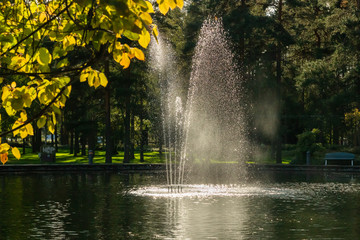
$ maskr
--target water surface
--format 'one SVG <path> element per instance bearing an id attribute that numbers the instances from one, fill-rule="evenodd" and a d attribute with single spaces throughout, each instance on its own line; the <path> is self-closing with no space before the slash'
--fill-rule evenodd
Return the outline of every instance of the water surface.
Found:
<path id="1" fill-rule="evenodd" d="M 276 174 L 270 177 L 252 178 L 247 180 L 224 184 L 218 183 L 200 183 L 185 185 L 180 193 L 171 193 L 165 185 L 166 177 L 160 174 L 154 175 L 103 173 L 76 173 L 62 174 L 49 174 L 0 175 L 0 239 L 360 239 L 360 176 L 339 174 Z"/>

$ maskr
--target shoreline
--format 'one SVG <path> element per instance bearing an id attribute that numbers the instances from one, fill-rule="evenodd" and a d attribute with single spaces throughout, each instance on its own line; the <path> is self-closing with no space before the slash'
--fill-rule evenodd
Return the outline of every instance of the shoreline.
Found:
<path id="1" fill-rule="evenodd" d="M 84 172 L 101 171 L 130 172 L 149 172 L 166 171 L 166 165 L 161 163 L 156 164 L 142 164 L 130 163 L 126 164 L 120 163 L 114 163 L 112 164 L 6 164 L 0 167 L 0 173 L 9 173 L 54 172 Z M 280 171 L 293 172 L 329 172 L 360 173 L 360 166 L 336 165 L 299 165 L 277 164 L 246 164 L 245 168 L 246 168 L 248 172 L 275 172 Z"/>

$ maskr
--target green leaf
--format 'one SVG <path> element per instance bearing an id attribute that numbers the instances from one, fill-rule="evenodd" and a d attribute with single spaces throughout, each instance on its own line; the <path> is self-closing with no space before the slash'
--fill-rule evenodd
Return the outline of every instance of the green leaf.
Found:
<path id="1" fill-rule="evenodd" d="M 68 66 L 69 62 L 67 58 L 63 59 L 59 62 L 57 63 L 56 67 L 59 68 L 66 66 Z"/>
<path id="2" fill-rule="evenodd" d="M 134 41 L 139 40 L 140 37 L 139 34 L 133 32 L 128 30 L 127 30 L 125 31 L 124 31 L 123 35 L 129 39 L 130 40 Z"/>
<path id="3" fill-rule="evenodd" d="M 45 126 L 46 122 L 46 118 L 47 117 L 43 116 L 39 119 L 38 118 L 37 124 L 38 128 L 41 128 Z"/>
<path id="4" fill-rule="evenodd" d="M 38 52 L 39 53 L 37 57 L 37 60 L 39 64 L 43 65 L 47 65 L 51 63 L 52 59 L 51 55 L 47 49 L 45 48 L 40 48 Z"/>

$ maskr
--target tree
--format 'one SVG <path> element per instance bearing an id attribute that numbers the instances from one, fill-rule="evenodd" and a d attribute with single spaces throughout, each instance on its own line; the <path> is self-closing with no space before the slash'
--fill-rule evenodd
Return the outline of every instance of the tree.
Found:
<path id="1" fill-rule="evenodd" d="M 157 36 L 157 27 L 153 25 L 150 13 L 154 13 L 152 4 L 148 1 L 142 0 L 134 1 L 116 0 L 84 0 L 74 1 L 68 0 L 34 1 L 8 0 L 0 2 L 0 66 L 0 81 L 5 85 L 2 89 L 2 106 L 6 111 L 7 115 L 17 119 L 10 130 L 6 130 L 1 133 L 1 137 L 11 133 L 25 137 L 33 134 L 32 122 L 37 120 L 37 125 L 40 129 L 46 125 L 50 132 L 54 133 L 57 116 L 64 105 L 71 91 L 71 85 L 80 78 L 80 82 L 88 82 L 90 87 L 107 86 L 107 78 L 101 69 L 94 68 L 96 62 L 107 57 L 107 52 L 124 68 L 128 67 L 132 58 L 144 60 L 144 53 L 137 47 L 131 47 L 122 41 L 125 38 L 138 43 L 141 47 L 146 48 L 150 41 L 150 32 Z M 90 57 L 84 62 L 69 66 L 69 53 L 83 48 L 88 52 Z M 182 8 L 183 0 L 158 0 L 159 11 L 165 15 L 169 9 Z M 10 146 L 3 142 L 0 149 L 1 159 L 5 161 Z M 35 101 L 42 107 L 39 112 L 28 116 L 28 109 L 32 107 Z M 21 78 L 21 84 L 10 80 L 9 76 L 16 75 Z M 20 156 L 16 148 L 12 148 L 14 155 L 19 158 Z"/>

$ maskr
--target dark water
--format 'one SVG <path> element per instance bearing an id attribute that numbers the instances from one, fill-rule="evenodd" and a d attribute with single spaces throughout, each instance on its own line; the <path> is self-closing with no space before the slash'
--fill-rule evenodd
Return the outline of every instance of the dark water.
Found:
<path id="1" fill-rule="evenodd" d="M 261 177 L 230 184 L 197 184 L 185 186 L 181 194 L 172 194 L 162 185 L 165 178 L 161 175 L 120 174 L 112 173 L 71 173 L 63 174 L 0 175 L 0 239 L 179 239 L 360 239 L 360 175 L 326 174 L 319 173 L 314 175 L 294 174 L 276 174 L 270 177 L 258 173 Z"/>

